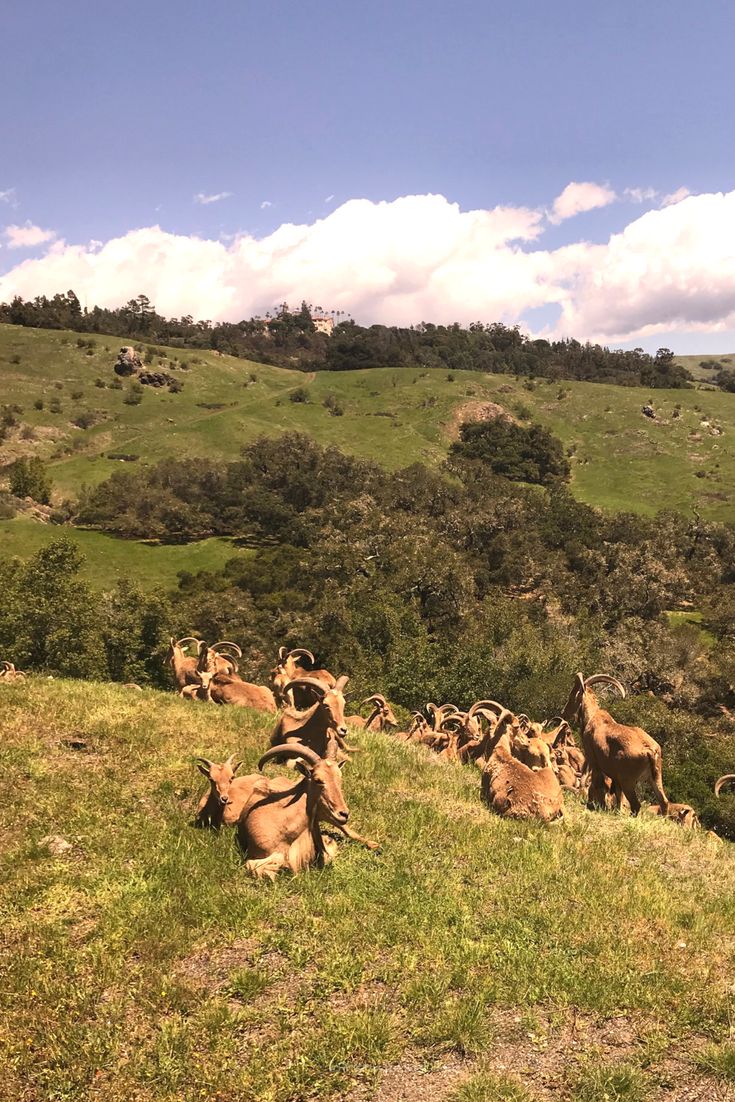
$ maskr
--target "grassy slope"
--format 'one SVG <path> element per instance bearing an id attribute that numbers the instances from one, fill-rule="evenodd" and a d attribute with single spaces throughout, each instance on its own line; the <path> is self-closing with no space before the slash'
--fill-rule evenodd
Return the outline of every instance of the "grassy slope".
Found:
<path id="1" fill-rule="evenodd" d="M 232 833 L 195 832 L 189 824 L 204 782 L 193 766 L 195 754 L 218 760 L 243 749 L 246 770 L 253 769 L 273 721 L 244 711 L 192 705 L 165 694 L 70 682 L 31 681 L 0 687 L 0 881 L 0 1057 L 6 1098 L 172 1101 L 325 1099 L 373 1078 L 379 1065 L 402 1062 L 401 1086 L 433 1068 L 440 1087 L 448 1064 L 461 1074 L 483 1067 L 475 1102 L 509 1096 L 489 1093 L 492 1074 L 511 1069 L 538 1099 L 602 1099 L 600 1062 L 639 1090 L 607 1097 L 672 1099 L 699 1076 L 693 1064 L 706 1041 L 728 1038 L 735 967 L 732 959 L 735 871 L 731 847 L 661 822 L 588 812 L 572 801 L 567 823 L 555 827 L 499 821 L 481 805 L 476 771 L 442 764 L 424 752 L 381 736 L 354 735 L 364 748 L 344 770 L 344 788 L 356 828 L 383 843 L 380 853 L 346 842 L 329 868 L 266 885 L 248 881 Z M 58 834 L 74 847 L 56 858 L 39 841 Z M 63 740 L 72 734 L 88 743 L 82 751 L 68 749 Z M 721 1097 L 705 1078 L 699 1098 Z M 720 1064 L 731 1055 L 727 1047 L 713 1053 Z M 420 1097 L 446 1098 L 448 1089 Z"/>
<path id="2" fill-rule="evenodd" d="M 41 524 L 25 517 L 18 517 L 11 521 L 0 521 L 0 559 L 14 557 L 27 558 L 49 542 L 63 535 L 77 544 L 87 559 L 79 575 L 97 588 L 106 588 L 119 577 L 128 576 L 138 581 L 146 589 L 153 589 L 159 586 L 172 587 L 177 584 L 177 573 L 182 570 L 196 571 L 219 569 L 234 555 L 247 555 L 249 551 L 234 547 L 231 540 L 214 538 L 188 545 L 156 545 L 112 539 L 102 533 Z"/>
<path id="3" fill-rule="evenodd" d="M 699 354 L 695 355 L 681 355 L 675 357 L 677 363 L 689 370 L 695 379 L 711 382 L 714 371 L 701 368 L 700 364 L 704 361 L 714 361 L 722 368 L 731 370 L 735 369 L 735 353 L 716 355 Z"/>

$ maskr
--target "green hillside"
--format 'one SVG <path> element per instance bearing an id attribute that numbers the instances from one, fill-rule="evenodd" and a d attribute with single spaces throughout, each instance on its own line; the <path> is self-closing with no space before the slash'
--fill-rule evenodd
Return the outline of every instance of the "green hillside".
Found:
<path id="1" fill-rule="evenodd" d="M 267 741 L 272 719 L 243 711 L 188 704 L 168 694 L 77 682 L 30 679 L 26 684 L 0 685 L 0 856 L 2 935 L 0 1051 L 4 1098 L 48 1100 L 275 1102 L 367 1099 L 378 1084 L 384 1101 L 419 1097 L 438 1102 L 590 1102 L 730 1098 L 735 1051 L 729 1042 L 733 987 L 732 930 L 735 871 L 731 846 L 667 823 L 587 811 L 569 796 L 566 822 L 556 826 L 498 820 L 483 807 L 475 768 L 443 764 L 421 750 L 378 735 L 354 735 L 362 750 L 344 769 L 343 787 L 355 829 L 382 843 L 379 852 L 346 841 L 328 868 L 259 885 L 248 879 L 232 832 L 195 831 L 190 823 L 205 782 L 194 766 L 198 754 L 218 761 L 238 750 L 251 771 Z"/>
<path id="2" fill-rule="evenodd" d="M 21 454 L 38 454 L 50 463 L 56 502 L 106 478 L 122 464 L 109 454 L 137 454 L 137 465 L 152 464 L 167 456 L 208 456 L 234 460 L 243 444 L 259 436 L 296 428 L 357 455 L 374 457 L 391 469 L 419 461 L 433 467 L 443 460 L 463 418 L 481 415 L 483 403 L 492 402 L 515 416 L 531 417 L 552 429 L 572 452 L 573 492 L 580 500 L 609 510 L 631 509 L 651 514 L 665 508 L 697 512 L 706 519 L 735 521 L 735 395 L 707 390 L 655 391 L 587 383 L 522 383 L 514 377 L 457 372 L 378 369 L 310 375 L 203 352 L 165 350 L 151 359 L 151 368 L 170 371 L 184 386 L 180 393 L 146 387 L 140 405 L 125 404 L 129 382 L 110 390 L 119 341 L 109 337 L 82 338 L 76 334 L 4 325 L 0 327 L 0 389 L 3 405 L 23 411 L 12 415 L 18 423 L 0 443 L 0 468 Z M 212 544 L 195 551 L 140 553 L 119 546 L 106 552 L 110 566 L 126 565 L 135 576 L 174 578 L 177 569 L 219 567 L 226 547 Z M 54 529 L 44 527 L 33 536 L 17 521 L 0 521 L 0 551 L 14 552 L 50 539 Z M 658 420 L 644 418 L 640 409 L 653 397 Z M 72 422 L 88 410 L 94 423 L 84 430 Z M 288 400 L 298 386 L 307 390 L 307 403 Z M 334 417 L 323 401 L 331 398 L 345 412 Z M 62 411 L 51 412 L 55 399 Z"/>

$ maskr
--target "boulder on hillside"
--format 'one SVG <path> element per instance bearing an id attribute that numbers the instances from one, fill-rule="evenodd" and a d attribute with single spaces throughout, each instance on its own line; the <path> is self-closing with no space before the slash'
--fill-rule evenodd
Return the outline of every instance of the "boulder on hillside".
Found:
<path id="1" fill-rule="evenodd" d="M 141 371 L 137 376 L 139 381 L 144 385 L 148 385 L 159 388 L 176 382 L 171 375 L 165 372 L 161 372 Z"/>
<path id="2" fill-rule="evenodd" d="M 123 346 L 120 350 L 117 360 L 114 366 L 115 373 L 120 376 L 130 376 L 138 373 L 143 367 L 143 363 L 138 354 L 132 346 Z"/>

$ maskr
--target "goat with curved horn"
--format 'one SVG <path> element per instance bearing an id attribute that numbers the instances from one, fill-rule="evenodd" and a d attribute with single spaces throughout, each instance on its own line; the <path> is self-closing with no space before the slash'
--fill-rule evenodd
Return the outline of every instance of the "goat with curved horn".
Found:
<path id="1" fill-rule="evenodd" d="M 289 682 L 285 687 L 285 692 L 296 686 L 309 688 L 312 704 L 305 710 L 301 711 L 292 706 L 286 707 L 271 735 L 271 745 L 297 741 L 312 748 L 321 758 L 325 756 L 330 740 L 335 739 L 341 748 L 354 753 L 354 748 L 347 746 L 344 741 L 347 731 L 344 713 L 345 699 L 342 690 L 350 678 L 344 676 L 339 678 L 333 688 L 314 678 L 306 677 Z"/>
<path id="2" fill-rule="evenodd" d="M 171 668 L 179 693 L 188 686 L 201 686 L 201 681 L 197 673 L 197 668 L 200 652 L 204 642 L 193 637 L 184 637 L 178 640 L 171 637 L 169 648 L 163 660 L 163 665 Z M 185 644 L 194 643 L 197 649 L 197 657 L 185 656 Z"/>
<path id="3" fill-rule="evenodd" d="M 231 641 L 223 640 L 212 645 L 210 649 L 216 652 L 218 652 L 224 647 L 232 648 L 235 652 L 238 658 L 242 658 L 242 650 L 238 645 Z"/>
<path id="4" fill-rule="evenodd" d="M 611 780 L 617 806 L 621 807 L 623 794 L 629 800 L 632 815 L 638 815 L 641 805 L 636 792 L 638 780 L 647 780 L 653 789 L 659 805 L 665 815 L 669 802 L 663 789 L 661 747 L 644 729 L 617 723 L 609 713 L 601 708 L 594 693 L 590 691 L 592 684 L 610 684 L 625 697 L 625 688 L 620 682 L 606 674 L 597 674 L 585 679 L 582 673 L 578 673 L 562 714 L 563 720 L 579 722 L 587 770 L 591 773 L 590 790 L 603 791 L 605 777 Z"/>

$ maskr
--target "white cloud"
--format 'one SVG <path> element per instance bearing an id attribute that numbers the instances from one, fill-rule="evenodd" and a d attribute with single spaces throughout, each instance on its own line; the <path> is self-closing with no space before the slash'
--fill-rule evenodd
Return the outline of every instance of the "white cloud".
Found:
<path id="1" fill-rule="evenodd" d="M 675 192 L 663 197 L 661 204 L 662 207 L 666 207 L 678 204 L 679 203 L 690 196 L 691 192 L 686 187 L 681 187 Z"/>
<path id="2" fill-rule="evenodd" d="M 13 206 L 17 206 L 15 188 L 11 188 L 6 190 L 0 191 L 0 202 L 8 203 Z"/>
<path id="3" fill-rule="evenodd" d="M 577 214 L 608 205 L 616 199 L 616 193 L 606 185 L 600 185 L 590 182 L 576 183 L 572 181 L 554 201 L 552 210 L 547 216 L 550 222 L 555 225 Z"/>
<path id="4" fill-rule="evenodd" d="M 27 221 L 24 226 L 12 225 L 8 226 L 4 232 L 10 249 L 23 248 L 31 248 L 51 240 L 56 236 L 54 231 L 41 229 Z"/>
<path id="5" fill-rule="evenodd" d="M 223 200 L 231 196 L 234 193 L 227 191 L 210 195 L 200 192 L 193 197 L 194 202 L 202 205 L 206 205 Z"/>
<path id="6" fill-rule="evenodd" d="M 272 202 L 268 201 L 263 201 L 260 205 L 260 209 L 265 209 L 273 206 Z"/>
<path id="7" fill-rule="evenodd" d="M 334 200 L 334 195 L 330 195 L 325 199 L 325 203 L 328 203 Z"/>
<path id="8" fill-rule="evenodd" d="M 410 324 L 425 320 L 439 323 L 501 320 L 512 324 L 532 309 L 555 303 L 562 313 L 553 334 L 615 342 L 670 331 L 735 329 L 735 193 L 691 196 L 686 202 L 648 211 L 602 245 L 579 241 L 554 250 L 542 249 L 543 212 L 509 207 L 463 212 L 440 195 L 409 196 L 391 202 L 349 201 L 312 225 L 283 225 L 262 240 L 241 233 L 232 243 L 166 233 L 157 226 L 133 231 L 98 248 L 55 242 L 44 257 L 26 260 L 0 278 L 0 301 L 53 294 L 71 287 L 91 305 L 117 306 L 140 293 L 148 294 L 160 312 L 169 315 L 194 314 L 216 320 L 236 320 L 268 311 L 274 302 L 306 300 L 347 311 L 364 323 Z"/>
<path id="9" fill-rule="evenodd" d="M 656 190 L 650 187 L 642 188 L 625 188 L 624 195 L 630 199 L 633 203 L 639 204 L 653 199 L 659 194 Z"/>

